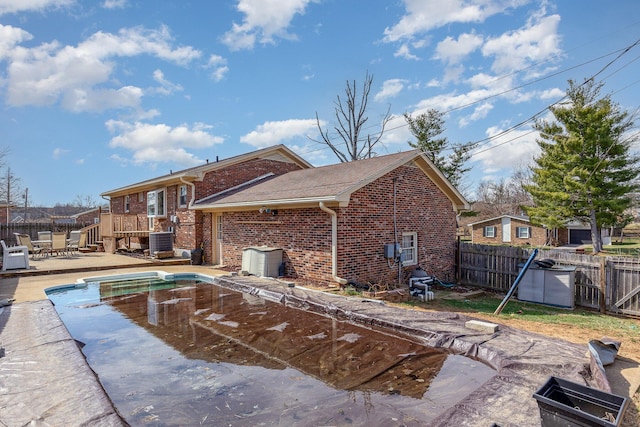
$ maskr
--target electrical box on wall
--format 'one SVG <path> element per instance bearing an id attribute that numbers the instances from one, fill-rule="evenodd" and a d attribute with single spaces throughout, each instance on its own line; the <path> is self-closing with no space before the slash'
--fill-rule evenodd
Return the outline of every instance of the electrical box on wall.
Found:
<path id="1" fill-rule="evenodd" d="M 396 257 L 400 256 L 401 250 L 400 245 L 398 244 L 385 244 L 384 247 L 384 254 L 385 258 L 390 259 L 396 258 Z"/>

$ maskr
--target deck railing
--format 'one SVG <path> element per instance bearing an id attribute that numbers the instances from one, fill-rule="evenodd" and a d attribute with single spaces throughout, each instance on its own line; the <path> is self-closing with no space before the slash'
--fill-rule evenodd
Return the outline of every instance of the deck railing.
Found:
<path id="1" fill-rule="evenodd" d="M 98 224 L 94 224 L 81 228 L 81 232 L 87 232 L 87 239 L 86 241 L 87 245 L 96 245 L 102 240 L 101 231 L 101 223 L 96 223 Z"/>

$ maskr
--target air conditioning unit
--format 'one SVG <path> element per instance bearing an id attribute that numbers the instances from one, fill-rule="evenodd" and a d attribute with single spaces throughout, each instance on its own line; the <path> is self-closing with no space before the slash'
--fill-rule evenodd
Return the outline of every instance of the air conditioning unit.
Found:
<path id="1" fill-rule="evenodd" d="M 260 247 L 249 247 L 243 249 L 242 260 L 242 270 L 247 272 L 253 275 L 267 277 L 278 277 L 279 269 L 283 256 L 283 250 L 280 248 L 262 246 Z"/>
<path id="2" fill-rule="evenodd" d="M 173 234 L 170 232 L 154 232 L 149 234 L 149 252 L 152 256 L 157 252 L 164 252 L 173 251 Z"/>

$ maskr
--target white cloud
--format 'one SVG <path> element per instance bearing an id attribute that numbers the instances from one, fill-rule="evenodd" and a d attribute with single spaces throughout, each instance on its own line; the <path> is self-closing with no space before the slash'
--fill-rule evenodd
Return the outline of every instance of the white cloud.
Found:
<path id="1" fill-rule="evenodd" d="M 57 148 L 54 149 L 52 153 L 52 157 L 57 160 L 58 159 L 63 155 L 69 152 L 69 150 L 57 147 Z"/>
<path id="2" fill-rule="evenodd" d="M 218 55 L 211 55 L 208 62 L 207 67 L 213 69 L 211 76 L 212 79 L 217 82 L 221 81 L 225 77 L 229 70 L 226 59 Z"/>
<path id="3" fill-rule="evenodd" d="M 11 13 L 31 11 L 42 11 L 47 9 L 68 6 L 74 4 L 76 0 L 0 0 L 0 15 Z"/>
<path id="4" fill-rule="evenodd" d="M 539 147 L 536 141 L 539 133 L 528 129 L 524 129 L 514 130 L 503 135 L 500 134 L 509 127 L 506 124 L 505 127 L 499 126 L 490 127 L 486 133 L 488 137 L 492 138 L 489 142 L 480 146 L 473 154 L 473 160 L 479 163 L 484 173 L 494 173 L 498 171 L 507 171 L 512 170 L 514 165 L 523 164 L 528 164 L 535 155 L 539 154 Z"/>
<path id="5" fill-rule="evenodd" d="M 463 118 L 459 120 L 459 127 L 465 127 L 472 122 L 482 119 L 484 119 L 493 108 L 492 104 L 485 102 L 475 108 L 473 113 L 469 116 Z"/>
<path id="6" fill-rule="evenodd" d="M 381 140 L 384 145 L 388 148 L 392 145 L 401 145 L 403 150 L 411 149 L 410 148 L 407 143 L 411 140 L 415 140 L 415 137 L 411 133 L 407 125 L 406 120 L 403 115 L 392 115 L 386 126 L 386 129 Z M 388 152 L 396 152 L 395 148 L 391 148 Z"/>
<path id="7" fill-rule="evenodd" d="M 527 23 L 524 27 L 489 40 L 485 44 L 482 49 L 483 55 L 495 58 L 491 69 L 499 74 L 522 69 L 530 65 L 557 57 L 562 53 L 558 31 L 560 15 L 543 16 L 535 15 Z"/>
<path id="8" fill-rule="evenodd" d="M 106 0 L 102 2 L 102 7 L 106 9 L 122 9 L 127 7 L 128 5 L 128 0 Z"/>
<path id="9" fill-rule="evenodd" d="M 232 51 L 253 48 L 256 42 L 263 44 L 274 44 L 276 38 L 295 39 L 295 35 L 288 33 L 287 29 L 296 15 L 305 13 L 306 6 L 318 0 L 238 0 L 237 10 L 245 15 L 242 24 L 233 23 L 232 28 L 222 36 L 222 42 L 229 47 Z"/>
<path id="10" fill-rule="evenodd" d="M 374 101 L 383 102 L 389 98 L 396 97 L 403 90 L 407 81 L 402 79 L 389 79 L 384 82 L 380 91 L 374 95 Z"/>
<path id="11" fill-rule="evenodd" d="M 403 0 L 407 12 L 398 23 L 384 31 L 384 42 L 397 42 L 401 40 L 411 40 L 418 34 L 425 33 L 433 29 L 445 26 L 452 23 L 477 23 L 482 22 L 488 17 L 522 5 L 527 3 L 531 0 L 449 0 L 445 1 L 439 0 Z"/>
<path id="12" fill-rule="evenodd" d="M 420 58 L 414 54 L 412 54 L 409 48 L 408 44 L 404 43 L 398 48 L 394 54 L 394 57 L 400 57 L 411 60 L 419 60 Z"/>
<path id="13" fill-rule="evenodd" d="M 158 30 L 150 30 L 142 28 L 121 29 L 117 34 L 98 32 L 76 46 L 62 46 L 57 42 L 45 43 L 32 48 L 14 47 L 12 51 L 6 54 L 9 62 L 6 82 L 7 90 L 7 103 L 12 106 L 35 105 L 52 105 L 59 102 L 67 109 L 73 111 L 103 111 L 110 108 L 129 108 L 138 106 L 143 95 L 142 89 L 132 86 L 110 87 L 114 82 L 113 74 L 116 65 L 112 59 L 120 57 L 129 57 L 147 54 L 169 62 L 185 65 L 199 57 L 202 53 L 190 47 L 173 47 L 171 37 L 167 28 L 163 27 Z"/>
<path id="14" fill-rule="evenodd" d="M 543 100 L 557 100 L 563 98 L 565 95 L 565 91 L 558 88 L 551 88 L 553 89 L 548 89 L 540 93 L 539 98 Z"/>
<path id="15" fill-rule="evenodd" d="M 30 33 L 19 28 L 7 25 L 0 24 L 0 60 L 8 58 L 14 50 L 16 46 L 25 41 L 30 41 L 33 37 Z"/>
<path id="16" fill-rule="evenodd" d="M 274 145 L 295 138 L 302 138 L 306 139 L 308 134 L 313 133 L 317 133 L 317 124 L 315 119 L 291 119 L 282 121 L 270 121 L 258 126 L 255 130 L 241 137 L 240 141 L 258 148 L 262 148 Z M 325 122 L 321 120 L 320 125 L 325 126 Z"/>
<path id="17" fill-rule="evenodd" d="M 173 83 L 165 78 L 164 73 L 158 69 L 153 72 L 153 78 L 156 82 L 160 84 L 160 86 L 154 89 L 155 92 L 164 95 L 169 95 L 177 91 L 182 91 L 183 89 L 182 85 Z"/>
<path id="18" fill-rule="evenodd" d="M 204 149 L 223 142 L 223 138 L 213 135 L 208 131 L 213 127 L 200 123 L 195 123 L 190 127 L 185 124 L 175 127 L 164 124 L 151 124 L 139 122 L 129 122 L 110 120 L 106 122 L 106 126 L 110 132 L 119 134 L 113 137 L 109 143 L 110 148 L 121 148 L 131 152 L 131 162 L 135 164 L 152 163 L 175 163 L 186 166 L 190 166 L 202 163 L 200 159 L 188 151 L 188 149 Z M 120 155 L 114 155 L 121 159 Z"/>
<path id="19" fill-rule="evenodd" d="M 483 42 L 483 38 L 474 34 L 465 33 L 460 35 L 457 40 L 449 36 L 437 44 L 435 58 L 443 61 L 449 64 L 457 64 L 468 55 L 480 47 Z"/>

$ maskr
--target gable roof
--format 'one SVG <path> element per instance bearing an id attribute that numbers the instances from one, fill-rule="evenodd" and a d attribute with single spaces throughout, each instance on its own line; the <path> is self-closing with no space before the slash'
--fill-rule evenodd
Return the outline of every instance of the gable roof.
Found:
<path id="1" fill-rule="evenodd" d="M 206 164 L 186 169 L 111 190 L 101 193 L 101 197 L 115 197 L 135 193 L 142 191 L 148 191 L 156 189 L 160 187 L 173 185 L 201 180 L 206 173 L 221 169 L 255 159 L 268 159 L 295 163 L 302 168 L 312 168 L 313 166 L 301 157 L 296 154 L 284 145 L 280 144 L 268 148 L 262 149 L 225 159 L 213 162 L 207 162 Z"/>
<path id="2" fill-rule="evenodd" d="M 418 150 L 404 152 L 351 162 L 289 172 L 283 175 L 262 180 L 254 185 L 234 192 L 227 191 L 195 202 L 193 208 L 201 210 L 249 209 L 264 205 L 294 206 L 298 207 L 316 205 L 320 202 L 345 206 L 349 202 L 351 194 L 389 172 L 403 165 L 410 164 L 420 168 L 451 201 L 456 210 L 469 210 L 469 204 L 458 191 L 431 162 L 431 161 Z"/>
<path id="3" fill-rule="evenodd" d="M 530 222 L 530 221 L 529 217 L 523 216 L 518 216 L 510 215 L 504 214 L 506 215 L 502 215 L 495 217 L 484 219 L 483 220 L 467 224 L 467 226 L 472 226 L 483 223 L 493 221 L 504 218 L 509 218 L 525 222 Z"/>

